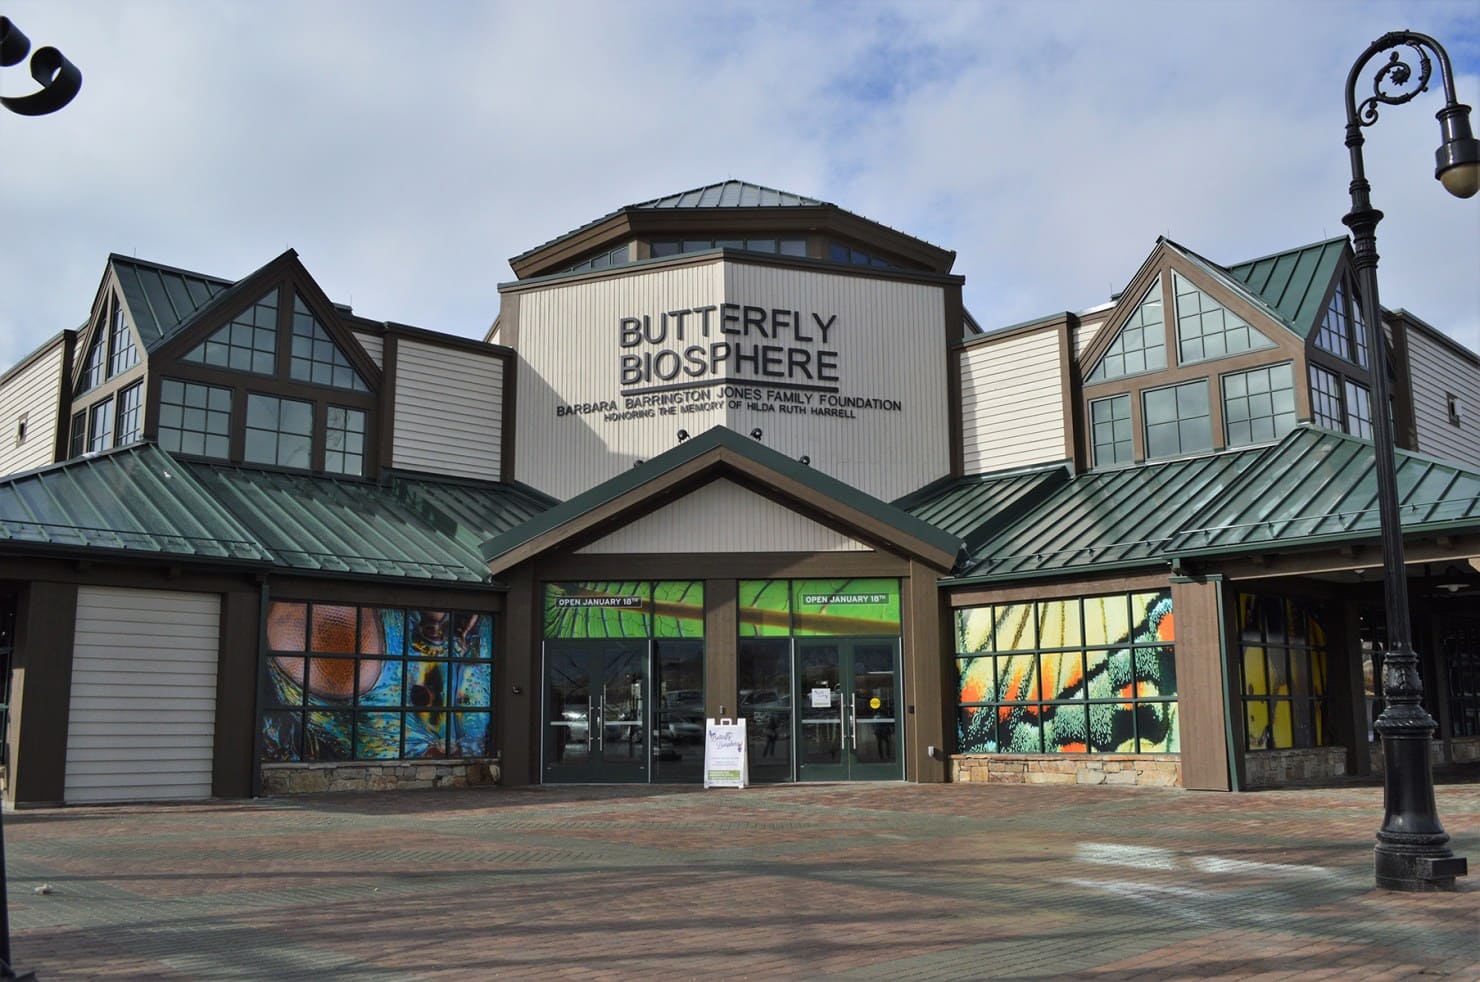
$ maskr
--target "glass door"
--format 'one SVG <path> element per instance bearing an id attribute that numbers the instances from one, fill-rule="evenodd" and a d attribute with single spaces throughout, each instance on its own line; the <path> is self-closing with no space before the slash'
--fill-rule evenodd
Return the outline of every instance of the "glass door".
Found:
<path id="1" fill-rule="evenodd" d="M 585 642 L 547 642 L 545 650 L 544 780 L 554 783 L 608 783 L 645 782 L 648 778 L 648 646 L 646 642 L 589 641 Z"/>
<path id="2" fill-rule="evenodd" d="M 796 640 L 797 675 L 798 774 L 799 780 L 898 780 L 903 776 L 898 737 L 899 726 L 898 640 Z"/>

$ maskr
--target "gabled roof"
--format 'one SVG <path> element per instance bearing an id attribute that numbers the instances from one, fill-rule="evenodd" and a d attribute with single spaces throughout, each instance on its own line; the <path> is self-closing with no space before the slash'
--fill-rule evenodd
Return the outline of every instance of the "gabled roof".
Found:
<path id="1" fill-rule="evenodd" d="M 1168 554 L 1188 556 L 1256 547 L 1264 550 L 1288 547 L 1292 542 L 1304 546 L 1376 536 L 1379 530 L 1374 446 L 1368 441 L 1316 428 L 1301 428 L 1264 454 L 1257 467 L 1249 469 L 1235 486 L 1189 521 L 1167 546 Z M 1469 523 L 1480 529 L 1480 471 L 1400 450 L 1396 455 L 1396 475 L 1401 521 L 1406 534 L 1449 529 Z"/>
<path id="2" fill-rule="evenodd" d="M 970 476 L 939 482 L 895 502 L 896 506 L 942 530 L 963 539 L 969 551 L 973 551 L 1021 517 L 1050 493 L 1067 482 L 1071 474 L 1065 465 L 1058 464 L 1025 470 Z"/>
<path id="3" fill-rule="evenodd" d="M 232 285 L 231 281 L 119 255 L 113 253 L 109 258 L 140 341 L 146 349 L 152 349 Z"/>
<path id="4" fill-rule="evenodd" d="M 250 532 L 207 493 L 188 470 L 152 444 L 137 444 L 6 478 L 0 485 L 0 543 L 39 546 L 44 550 L 135 553 L 270 565 L 273 559 Z"/>
<path id="5" fill-rule="evenodd" d="M 491 533 L 522 521 L 541 510 L 542 504 L 526 494 L 502 485 L 443 485 L 431 479 L 391 485 L 256 469 L 234 465 L 193 462 L 188 465 L 204 489 L 229 510 L 269 550 L 279 565 L 299 572 L 364 575 L 473 584 L 489 582 L 478 544 Z M 456 507 L 443 509 L 430 498 Z"/>
<path id="6" fill-rule="evenodd" d="M 1325 311 L 1324 298 L 1348 247 L 1347 237 L 1339 237 L 1227 267 L 1227 273 L 1256 295 L 1302 338 L 1308 338 L 1322 321 Z"/>
<path id="7" fill-rule="evenodd" d="M 1374 540 L 1378 535 L 1374 446 L 1370 442 L 1304 424 L 1276 444 L 1078 475 L 1051 493 L 1048 499 L 972 553 L 974 563 L 952 583 L 1007 581 L 1074 573 L 1089 574 L 1129 568 L 1167 568 L 1175 559 L 1295 550 Z M 1404 534 L 1439 533 L 1480 534 L 1480 471 L 1400 450 L 1395 454 Z"/>
<path id="8" fill-rule="evenodd" d="M 866 540 L 885 544 L 886 548 L 919 558 L 943 570 L 952 569 L 965 550 L 961 540 L 897 508 L 727 428 L 718 425 L 486 542 L 482 552 L 495 574 L 572 539 L 620 525 L 721 476 L 734 476 L 753 486 L 763 486 L 769 494 L 790 500 L 815 513 L 826 512 L 823 521 Z"/>

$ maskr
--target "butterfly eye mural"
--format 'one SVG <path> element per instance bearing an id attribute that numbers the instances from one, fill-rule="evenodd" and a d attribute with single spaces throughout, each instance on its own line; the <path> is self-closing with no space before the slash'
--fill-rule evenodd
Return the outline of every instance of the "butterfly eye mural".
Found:
<path id="1" fill-rule="evenodd" d="M 263 675 L 262 758 L 268 761 L 312 761 L 483 757 L 491 753 L 492 663 L 492 618 L 486 613 L 273 601 L 269 606 L 266 629 L 268 650 Z"/>
<path id="2" fill-rule="evenodd" d="M 29 116 L 40 116 L 56 112 L 72 101 L 80 91 L 81 71 L 54 47 L 47 46 L 37 49 L 30 59 L 30 68 L 33 79 L 43 87 L 39 91 L 23 96 L 0 96 L 0 103 L 14 113 Z M 30 49 L 30 39 L 7 17 L 0 16 L 0 67 L 13 67 L 23 61 Z"/>
<path id="3" fill-rule="evenodd" d="M 1169 590 L 1155 593 L 1078 598 L 968 608 L 957 611 L 958 745 L 962 753 L 1177 752 L 1178 742 L 1173 613 Z"/>

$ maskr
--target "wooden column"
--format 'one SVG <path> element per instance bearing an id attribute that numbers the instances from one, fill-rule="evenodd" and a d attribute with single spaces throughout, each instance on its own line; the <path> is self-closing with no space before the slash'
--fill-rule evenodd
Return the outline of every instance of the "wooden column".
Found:
<path id="1" fill-rule="evenodd" d="M 1225 692 L 1225 633 L 1222 615 L 1222 577 L 1174 577 L 1171 582 L 1175 631 L 1175 661 L 1177 680 L 1179 736 L 1183 787 L 1198 790 L 1231 790 L 1230 761 L 1228 752 L 1229 694 Z"/>
<path id="2" fill-rule="evenodd" d="M 738 637 L 738 594 L 737 581 L 732 579 L 708 579 L 705 583 L 705 709 L 707 718 L 719 718 L 721 705 L 725 716 L 738 717 L 738 672 L 737 659 Z"/>
<path id="3" fill-rule="evenodd" d="M 66 752 L 77 598 L 77 585 L 32 581 L 21 593 L 18 604 L 9 722 L 8 799 L 17 807 L 59 805 L 64 799 Z"/>

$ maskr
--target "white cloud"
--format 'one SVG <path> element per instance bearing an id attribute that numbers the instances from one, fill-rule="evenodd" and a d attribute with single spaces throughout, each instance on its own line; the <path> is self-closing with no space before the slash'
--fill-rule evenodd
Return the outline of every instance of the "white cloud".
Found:
<path id="1" fill-rule="evenodd" d="M 622 205 L 733 176 L 819 197 L 957 251 L 970 309 L 987 327 L 1099 303 L 1127 282 L 1160 233 L 1226 263 L 1340 234 L 1347 205 L 1341 88 L 1351 62 L 1378 33 L 1411 24 L 1442 39 L 1459 62 L 1461 98 L 1480 101 L 1480 39 L 1468 4 L 1074 4 L 637 4 L 147 3 L 12 0 L 8 13 L 36 44 L 55 44 L 84 70 L 83 94 L 60 114 L 35 120 L 0 113 L 6 263 L 0 264 L 0 365 L 8 365 L 50 334 L 83 320 L 110 250 L 238 278 L 293 245 L 330 295 L 369 316 L 478 336 L 495 315 L 508 258 Z M 1378 231 L 1384 302 L 1407 307 L 1476 349 L 1480 341 L 1480 207 L 1449 198 L 1431 178 L 1439 97 L 1392 109 L 1367 133 L 1375 203 L 1389 215 Z M 0 91 L 14 94 L 32 84 L 20 67 L 0 70 Z"/>

